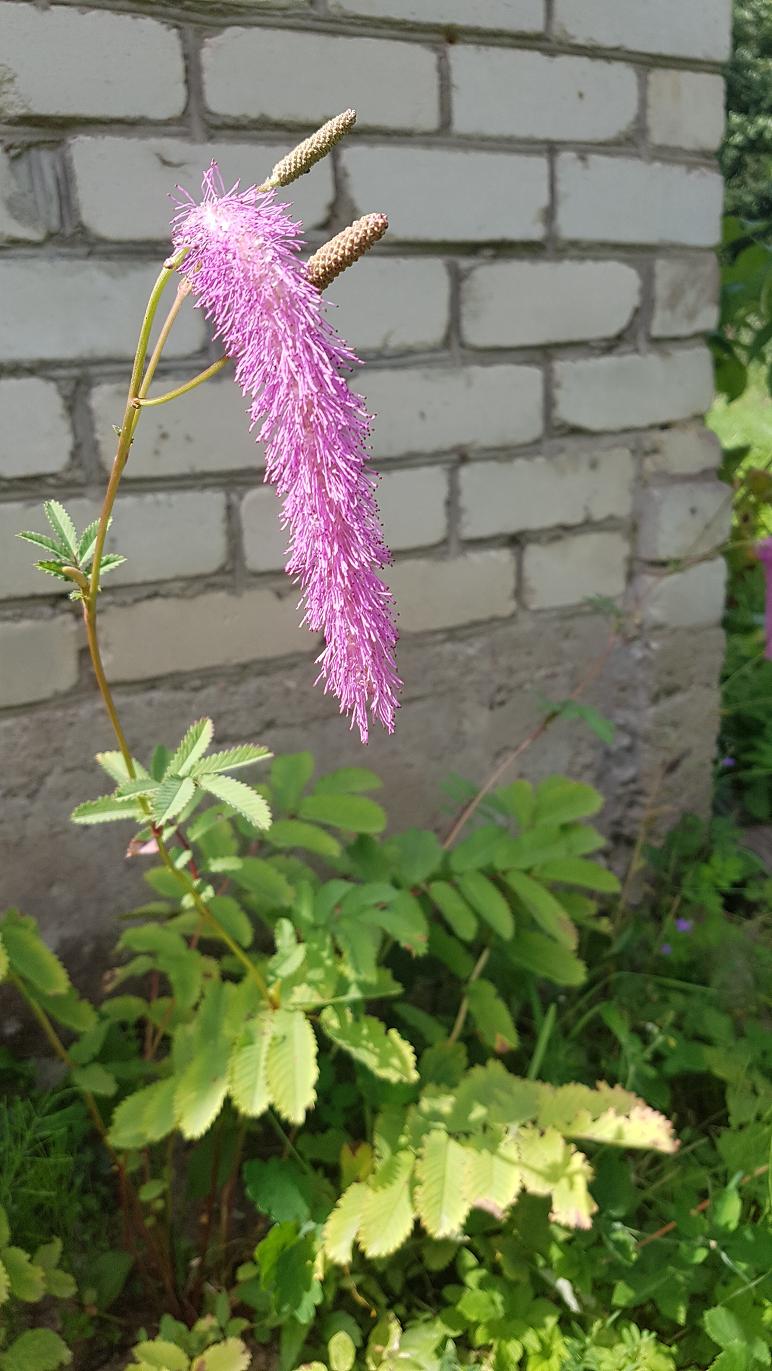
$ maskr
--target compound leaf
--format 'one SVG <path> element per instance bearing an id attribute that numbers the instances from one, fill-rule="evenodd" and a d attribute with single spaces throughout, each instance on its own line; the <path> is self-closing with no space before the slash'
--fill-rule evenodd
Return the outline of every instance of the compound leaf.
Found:
<path id="1" fill-rule="evenodd" d="M 269 829 L 271 822 L 271 814 L 266 800 L 252 787 L 234 778 L 223 775 L 207 775 L 197 779 L 197 783 L 206 791 L 233 808 L 257 829 Z"/>
<path id="2" fill-rule="evenodd" d="M 328 1037 L 357 1061 L 362 1062 L 376 1076 L 395 1083 L 404 1082 L 412 1083 L 418 1080 L 414 1049 L 394 1028 L 386 1029 L 380 1019 L 367 1015 L 355 1018 L 350 1009 L 328 1006 L 321 1013 L 320 1022 Z"/>
<path id="3" fill-rule="evenodd" d="M 169 760 L 164 771 L 163 780 L 173 775 L 181 776 L 187 775 L 207 750 L 212 740 L 214 730 L 212 720 L 205 717 L 191 724 L 181 741 Z"/>

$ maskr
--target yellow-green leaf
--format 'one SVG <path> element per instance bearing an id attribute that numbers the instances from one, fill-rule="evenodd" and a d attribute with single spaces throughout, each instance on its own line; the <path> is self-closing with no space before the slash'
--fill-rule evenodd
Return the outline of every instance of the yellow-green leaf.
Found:
<path id="1" fill-rule="evenodd" d="M 378 1077 L 395 1083 L 404 1082 L 410 1083 L 418 1080 L 414 1049 L 394 1028 L 386 1029 L 380 1019 L 366 1015 L 355 1017 L 350 1009 L 344 1007 L 326 1006 L 320 1016 L 320 1022 L 326 1034 L 348 1054 L 365 1065 Z"/>
<path id="2" fill-rule="evenodd" d="M 451 1237 L 460 1231 L 468 1213 L 470 1204 L 466 1182 L 466 1159 L 463 1147 L 443 1130 L 434 1128 L 426 1137 L 416 1167 L 415 1207 L 424 1226 L 433 1238 Z"/>
<path id="3" fill-rule="evenodd" d="M 325 1224 L 323 1244 L 325 1253 L 331 1261 L 339 1265 L 347 1265 L 351 1263 L 353 1243 L 357 1235 L 363 1217 L 365 1204 L 369 1192 L 366 1184 L 354 1183 L 344 1191 Z"/>
<path id="4" fill-rule="evenodd" d="M 381 1168 L 367 1188 L 357 1240 L 366 1256 L 375 1258 L 388 1256 L 400 1247 L 408 1238 L 415 1222 L 415 1215 L 411 1195 L 411 1185 L 415 1160 L 411 1153 L 405 1151 L 394 1154 Z"/>
<path id="5" fill-rule="evenodd" d="M 318 1073 L 316 1036 L 308 1019 L 301 1011 L 283 1009 L 275 1012 L 273 1031 L 268 1048 L 266 1068 L 268 1085 L 271 1101 L 279 1114 L 290 1123 L 301 1124 L 316 1098 L 315 1087 Z"/>
<path id="6" fill-rule="evenodd" d="M 267 1011 L 245 1025 L 229 1064 L 229 1089 L 231 1097 L 241 1113 L 249 1117 L 259 1117 L 268 1108 L 270 1101 L 267 1077 L 267 1063 L 268 1049 L 273 1033 L 275 1016 Z"/>

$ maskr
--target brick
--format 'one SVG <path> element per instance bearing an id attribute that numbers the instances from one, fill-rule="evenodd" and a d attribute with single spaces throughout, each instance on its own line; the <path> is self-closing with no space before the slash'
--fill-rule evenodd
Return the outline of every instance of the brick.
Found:
<path id="1" fill-rule="evenodd" d="M 391 239 L 426 241 L 543 241 L 549 197 L 548 165 L 545 157 L 493 152 L 407 148 L 350 148 L 341 152 L 341 161 L 348 177 L 349 188 L 359 212 L 364 213 L 382 206 L 388 207 Z"/>
<path id="2" fill-rule="evenodd" d="M 233 380 L 228 377 L 207 382 L 178 400 L 163 406 L 143 411 L 123 479 L 128 480 L 237 471 L 258 470 L 264 463 L 263 449 L 249 430 L 247 404 Z M 127 383 L 96 386 L 91 393 L 91 407 L 100 461 L 107 470 L 112 464 L 116 443 L 112 425 L 120 425 L 125 405 Z M 190 379 L 192 369 L 186 374 L 164 374 L 154 385 L 150 395 L 172 389 Z"/>
<path id="3" fill-rule="evenodd" d="M 148 18 L 54 6 L 43 10 L 26 3 L 3 3 L 2 45 L 3 79 L 0 89 L 0 117 L 11 118 L 62 116 L 113 119 L 144 118 L 174 118 L 184 111 L 186 100 L 183 60 L 179 37 L 171 28 Z"/>
<path id="4" fill-rule="evenodd" d="M 617 532 L 595 532 L 573 535 L 548 543 L 533 543 L 525 548 L 523 560 L 523 595 L 526 606 L 532 609 L 544 609 L 577 604 L 592 596 L 618 597 L 625 589 L 628 548 L 625 538 Z"/>
<path id="5" fill-rule="evenodd" d="M 302 615 L 298 608 L 298 594 L 294 586 L 281 595 L 266 589 L 253 589 L 236 596 L 220 590 L 188 598 L 152 598 L 127 606 L 106 606 L 101 616 L 105 664 L 110 679 L 123 682 L 143 680 L 173 674 L 219 668 L 313 651 L 318 640 L 299 626 Z"/>
<path id="6" fill-rule="evenodd" d="M 511 552 L 497 549 L 472 553 L 457 558 L 401 560 L 389 569 L 386 578 L 396 598 L 400 631 L 405 633 L 433 631 L 510 616 L 515 613 L 515 564 Z"/>
<path id="7" fill-rule="evenodd" d="M 630 65 L 577 57 L 550 57 L 540 53 L 504 48 L 455 46 L 450 49 L 453 126 L 459 133 L 509 137 L 580 141 L 608 141 L 628 134 L 637 116 L 639 99 L 636 73 Z"/>
<path id="8" fill-rule="evenodd" d="M 3 258 L 0 262 L 0 297 L 4 305 L 0 321 L 0 361 L 76 359 L 87 360 L 113 357 L 133 358 L 145 304 L 159 269 L 156 263 L 152 267 L 59 257 L 40 260 Z M 200 312 L 186 305 L 174 326 L 164 355 L 179 357 L 202 348 L 207 328 Z"/>
<path id="9" fill-rule="evenodd" d="M 635 471 L 633 456 L 627 448 L 596 451 L 567 451 L 554 456 L 525 458 L 514 461 L 479 462 L 463 467 L 460 474 L 461 530 L 464 537 L 474 538 L 574 525 L 630 515 Z"/>
<path id="10" fill-rule="evenodd" d="M 128 561 L 110 573 L 106 584 L 116 586 L 202 575 L 221 569 L 226 559 L 225 497 L 221 493 L 180 491 L 123 496 L 117 506 L 106 548 L 121 552 Z M 45 531 L 47 526 L 39 503 L 0 503 L 0 586 L 5 597 L 65 594 L 68 586 L 38 571 L 34 565 L 37 549 L 13 536 L 19 531 L 30 529 Z M 82 528 L 99 515 L 101 500 L 67 499 L 66 505 L 77 527 Z"/>
<path id="11" fill-rule="evenodd" d="M 558 38 L 586 45 L 596 45 L 608 49 L 620 48 L 635 52 L 668 55 L 720 62 L 729 57 L 731 32 L 731 0 L 649 0 L 555 0 L 554 27 Z"/>
<path id="12" fill-rule="evenodd" d="M 37 242 L 45 238 L 49 230 L 49 220 L 53 219 L 53 227 L 57 226 L 58 217 L 53 206 L 47 215 L 30 181 L 25 174 L 29 166 L 29 158 L 10 156 L 0 148 L 0 240 Z"/>
<path id="13" fill-rule="evenodd" d="M 712 253 L 659 259 L 655 265 L 654 311 L 651 328 L 654 337 L 672 337 L 706 333 L 716 327 L 718 320 L 719 271 L 717 258 Z"/>
<path id="14" fill-rule="evenodd" d="M 555 367 L 555 413 L 558 420 L 573 427 L 593 432 L 635 428 L 675 421 L 705 412 L 710 406 L 713 394 L 713 370 L 709 351 L 701 347 L 668 352 L 657 352 L 556 362 Z"/>
<path id="15" fill-rule="evenodd" d="M 712 560 L 699 563 L 685 570 L 657 576 L 643 575 L 636 580 L 636 600 L 642 618 L 648 626 L 673 630 L 694 627 L 712 627 L 720 624 L 725 610 L 726 565 L 723 558 L 719 557 Z"/>
<path id="16" fill-rule="evenodd" d="M 449 26 L 456 25 L 469 28 L 518 33 L 541 33 L 545 28 L 544 0 L 485 0 L 485 5 L 470 9 L 469 0 L 330 0 L 331 12 L 336 15 L 412 22 L 417 24 Z"/>
<path id="17" fill-rule="evenodd" d="M 650 141 L 655 144 L 689 150 L 715 151 L 721 142 L 724 129 L 724 79 L 716 74 L 688 72 L 677 69 L 657 69 L 648 74 L 648 130 Z"/>
<path id="18" fill-rule="evenodd" d="M 723 196 L 723 181 L 718 172 L 669 164 L 564 152 L 558 158 L 557 180 L 558 196 L 558 233 L 561 239 L 624 243 L 676 243 L 699 247 L 713 246 L 718 242 Z"/>
<path id="19" fill-rule="evenodd" d="M 692 558 L 716 551 L 728 537 L 731 521 L 732 497 L 726 486 L 716 481 L 703 480 L 649 487 L 642 496 L 638 516 L 637 555 L 648 561 L 668 561 L 678 558 Z"/>
<path id="20" fill-rule="evenodd" d="M 543 426 L 543 378 L 538 368 L 503 364 L 485 367 L 369 369 L 356 387 L 365 394 L 369 408 L 376 415 L 373 433 L 373 451 L 377 457 L 391 457 L 409 453 L 504 447 L 528 442 L 540 436 Z"/>
<path id="21" fill-rule="evenodd" d="M 305 124 L 320 123 L 348 104 L 358 109 L 361 126 L 423 131 L 439 128 L 439 92 L 436 56 L 426 47 L 383 39 L 352 38 L 285 30 L 229 28 L 205 42 L 202 57 L 206 100 L 210 109 L 224 116 L 268 119 L 273 123 Z"/>
<path id="22" fill-rule="evenodd" d="M 462 334 L 465 342 L 474 347 L 517 347 L 614 337 L 628 326 L 639 303 L 642 286 L 637 271 L 624 263 L 567 261 L 546 263 L 518 261 L 496 263 L 473 268 L 463 280 L 461 290 Z"/>
<path id="23" fill-rule="evenodd" d="M 96 236 L 112 240 L 168 241 L 171 218 L 176 209 L 170 198 L 178 184 L 197 196 L 203 172 L 214 158 L 228 187 L 239 178 L 244 186 L 261 182 L 275 163 L 297 140 L 284 138 L 281 143 L 195 144 L 179 139 L 87 136 L 74 139 L 70 146 L 81 220 L 85 228 Z M 333 196 L 332 167 L 328 159 L 314 168 L 313 176 L 302 177 L 280 194 L 292 204 L 294 213 L 310 229 L 327 221 Z"/>
<path id="24" fill-rule="evenodd" d="M 289 540 L 289 532 L 281 527 L 280 521 L 281 503 L 273 488 L 268 486 L 261 486 L 247 493 L 241 502 L 240 515 L 245 561 L 248 569 L 255 572 L 282 570 L 287 559 L 286 551 Z"/>
<path id="25" fill-rule="evenodd" d="M 717 436 L 700 424 L 668 429 L 647 435 L 647 444 L 644 452 L 643 469 L 646 475 L 662 474 L 687 476 L 717 469 L 721 460 L 721 446 Z"/>
<path id="26" fill-rule="evenodd" d="M 450 300 L 448 275 L 444 264 L 424 257 L 416 259 L 379 258 L 375 256 L 363 260 L 336 280 L 324 296 L 338 307 L 328 312 L 328 316 L 337 330 L 358 350 L 383 352 L 437 348 L 443 343 L 448 329 Z"/>
<path id="27" fill-rule="evenodd" d="M 0 708 L 23 705 L 47 699 L 70 689 L 76 684 L 78 673 L 77 649 L 78 645 L 78 624 L 72 616 L 22 621 L 0 621 Z"/>
<path id="28" fill-rule="evenodd" d="M 73 443 L 72 429 L 59 391 L 53 383 L 35 378 L 9 379 L 0 381 L 0 479 L 22 478 L 56 473 L 66 468 L 72 455 Z"/>

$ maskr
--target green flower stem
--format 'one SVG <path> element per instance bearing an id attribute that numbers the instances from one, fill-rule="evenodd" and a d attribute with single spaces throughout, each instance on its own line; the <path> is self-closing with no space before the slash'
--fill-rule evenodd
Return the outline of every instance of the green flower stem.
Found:
<path id="1" fill-rule="evenodd" d="M 137 409 L 157 406 L 180 397 L 198 386 L 222 370 L 228 361 L 228 357 L 222 357 L 208 368 L 177 388 L 157 397 L 150 399 L 138 397 L 134 403 Z"/>
<path id="2" fill-rule="evenodd" d="M 449 1043 L 456 1043 L 463 1029 L 469 1009 L 468 997 L 465 991 L 462 997 L 454 1024 L 449 1037 Z M 491 955 L 491 948 L 489 944 L 482 951 L 469 977 L 467 985 L 471 984 L 479 979 Z"/>

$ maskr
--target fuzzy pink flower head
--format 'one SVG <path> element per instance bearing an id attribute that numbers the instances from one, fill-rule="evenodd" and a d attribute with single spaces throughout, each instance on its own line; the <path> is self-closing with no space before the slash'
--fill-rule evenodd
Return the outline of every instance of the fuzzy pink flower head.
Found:
<path id="1" fill-rule="evenodd" d="M 383 539 L 375 497 L 377 478 L 368 465 L 369 414 L 342 374 L 361 363 L 324 317 L 322 297 L 308 279 L 300 257 L 301 229 L 272 191 L 225 189 L 215 162 L 203 178 L 201 202 L 187 198 L 173 219 L 173 248 L 189 250 L 180 268 L 226 352 L 236 363 L 235 377 L 250 403 L 250 417 L 266 450 L 265 479 L 274 485 L 283 501 L 282 524 L 289 532 L 287 571 L 301 585 L 304 622 L 312 632 L 323 634 L 325 646 L 318 660 L 325 691 L 332 690 L 367 742 L 368 712 L 392 733 L 400 685 L 395 659 L 396 633 L 393 598 L 376 572 L 392 560 Z"/>

